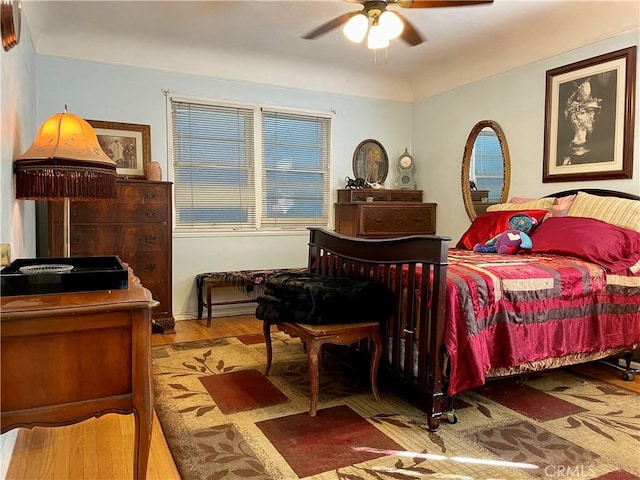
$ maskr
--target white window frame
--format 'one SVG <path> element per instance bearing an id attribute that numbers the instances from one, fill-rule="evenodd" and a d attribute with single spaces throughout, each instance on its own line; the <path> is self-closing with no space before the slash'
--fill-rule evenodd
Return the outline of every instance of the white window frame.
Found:
<path id="1" fill-rule="evenodd" d="M 333 112 L 294 108 L 271 105 L 239 102 L 167 92 L 166 98 L 167 126 L 168 179 L 175 183 L 175 174 L 173 153 L 172 116 L 172 101 L 200 104 L 223 107 L 252 109 L 254 118 L 254 154 L 255 190 L 256 208 L 255 228 L 238 230 L 233 228 L 223 229 L 218 228 L 214 229 L 201 228 L 197 229 L 179 227 L 176 222 L 176 199 L 173 195 L 173 210 L 172 221 L 174 236 L 179 237 L 205 237 L 239 235 L 244 236 L 308 234 L 307 227 L 299 226 L 284 226 L 263 228 L 262 224 L 263 188 L 262 172 L 263 168 L 263 157 L 262 110 L 275 111 L 285 114 L 313 116 L 328 118 L 333 126 Z M 333 213 L 330 207 L 332 201 L 331 182 L 333 174 L 333 130 L 332 125 L 329 134 L 328 169 L 327 173 L 328 183 L 326 192 L 327 212 L 327 223 L 324 227 L 329 228 L 333 220 Z"/>

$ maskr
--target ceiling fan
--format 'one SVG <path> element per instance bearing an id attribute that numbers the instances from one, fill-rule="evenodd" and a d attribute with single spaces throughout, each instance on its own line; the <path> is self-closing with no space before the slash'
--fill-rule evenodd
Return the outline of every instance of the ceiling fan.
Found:
<path id="1" fill-rule="evenodd" d="M 344 24 L 344 34 L 351 40 L 358 43 L 364 39 L 368 31 L 368 45 L 370 49 L 382 48 L 388 46 L 390 39 L 399 37 L 412 46 L 422 43 L 424 39 L 412 24 L 402 15 L 396 11 L 386 10 L 391 5 L 405 8 L 433 8 L 492 4 L 494 0 L 360 0 L 344 0 L 349 2 L 361 4 L 363 8 L 359 11 L 349 12 L 337 17 L 322 25 L 303 36 L 304 39 L 314 39 Z"/>

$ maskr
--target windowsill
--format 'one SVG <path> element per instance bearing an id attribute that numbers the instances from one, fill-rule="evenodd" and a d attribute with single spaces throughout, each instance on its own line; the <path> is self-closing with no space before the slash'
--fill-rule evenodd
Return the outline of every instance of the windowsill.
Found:
<path id="1" fill-rule="evenodd" d="M 217 237 L 254 237 L 277 236 L 301 236 L 308 237 L 309 233 L 308 228 L 303 229 L 275 230 L 235 231 L 237 230 L 219 231 L 206 230 L 200 231 L 173 231 L 173 238 L 194 238 Z"/>

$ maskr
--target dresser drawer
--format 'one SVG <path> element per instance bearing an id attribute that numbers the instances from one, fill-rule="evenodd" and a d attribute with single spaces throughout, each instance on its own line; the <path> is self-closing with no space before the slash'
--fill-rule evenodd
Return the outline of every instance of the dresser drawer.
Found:
<path id="1" fill-rule="evenodd" d="M 150 202 L 145 204 L 137 203 L 121 203 L 114 200 L 102 200 L 104 201 L 80 202 L 72 202 L 70 208 L 70 218 L 73 225 L 81 224 L 130 223 L 165 223 L 169 221 L 168 214 L 168 205 Z M 57 201 L 53 208 L 53 222 L 59 224 L 63 223 L 63 210 L 62 205 Z"/>
<path id="2" fill-rule="evenodd" d="M 359 235 L 364 236 L 392 236 L 416 234 L 435 234 L 435 208 L 429 204 L 407 205 L 390 204 L 388 205 L 365 205 L 361 206 L 359 219 Z"/>
<path id="3" fill-rule="evenodd" d="M 167 228 L 164 226 L 155 225 L 123 226 L 121 236 L 121 251 L 126 252 L 166 252 L 168 248 Z"/>
<path id="4" fill-rule="evenodd" d="M 422 202 L 423 196 L 423 192 L 419 190 L 380 189 L 338 189 L 337 203 L 343 203 L 366 202 L 368 197 L 372 197 L 374 202 L 390 202 L 394 201 L 409 202 Z"/>
<path id="5" fill-rule="evenodd" d="M 136 184 L 126 184 L 126 182 L 118 183 L 118 201 L 124 203 L 131 203 L 147 205 L 167 205 L 169 202 L 169 197 L 168 190 L 162 186 L 151 184 L 144 185 Z"/>

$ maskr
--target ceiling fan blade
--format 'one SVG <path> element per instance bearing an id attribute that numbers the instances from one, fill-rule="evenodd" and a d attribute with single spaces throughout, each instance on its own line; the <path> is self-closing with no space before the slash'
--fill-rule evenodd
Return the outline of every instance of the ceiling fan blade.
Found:
<path id="1" fill-rule="evenodd" d="M 424 42 L 423 38 L 413 25 L 402 15 L 395 11 L 394 12 L 402 21 L 404 25 L 404 29 L 400 36 L 403 40 L 412 46 L 415 46 Z"/>
<path id="2" fill-rule="evenodd" d="M 399 0 L 395 3 L 402 8 L 434 8 L 445 7 L 466 6 L 486 4 L 491 4 L 494 0 Z"/>
<path id="3" fill-rule="evenodd" d="M 301 38 L 305 39 L 313 39 L 330 31 L 344 24 L 353 16 L 361 12 L 350 12 L 342 15 L 333 19 L 308 33 Z"/>

